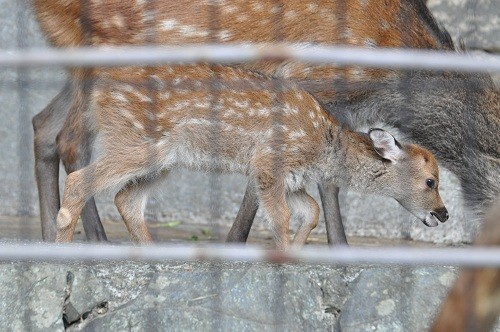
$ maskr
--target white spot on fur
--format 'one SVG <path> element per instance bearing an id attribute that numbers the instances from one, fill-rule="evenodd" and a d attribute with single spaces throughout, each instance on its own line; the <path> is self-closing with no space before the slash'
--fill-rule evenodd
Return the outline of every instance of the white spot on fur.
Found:
<path id="1" fill-rule="evenodd" d="M 390 27 L 389 23 L 385 20 L 381 20 L 381 21 L 380 25 L 383 31 L 385 31 L 389 29 Z"/>
<path id="2" fill-rule="evenodd" d="M 225 112 L 223 113 L 223 117 L 226 118 L 230 118 L 234 117 L 235 113 L 236 114 L 235 110 L 231 108 L 227 108 Z"/>
<path id="3" fill-rule="evenodd" d="M 319 6 L 315 3 L 308 3 L 307 8 L 310 12 L 314 12 L 317 11 L 318 7 Z"/>
<path id="4" fill-rule="evenodd" d="M 115 26 L 116 26 L 120 28 L 124 27 L 124 20 L 123 16 L 119 15 L 120 14 L 115 14 L 112 18 L 111 20 Z"/>
<path id="5" fill-rule="evenodd" d="M 152 99 L 148 96 L 140 93 L 140 92 L 137 91 L 135 95 L 139 98 L 139 100 L 143 102 L 152 103 Z"/>
<path id="6" fill-rule="evenodd" d="M 225 14 L 230 14 L 234 13 L 238 11 L 238 7 L 233 5 L 227 5 L 222 8 L 222 12 Z"/>
<path id="7" fill-rule="evenodd" d="M 196 101 L 193 105 L 194 108 L 206 109 L 210 107 L 211 105 L 211 103 L 210 102 Z"/>
<path id="8" fill-rule="evenodd" d="M 236 18 L 238 22 L 243 22 L 247 21 L 249 17 L 247 17 L 249 16 L 245 14 L 241 14 L 236 17 Z"/>
<path id="9" fill-rule="evenodd" d="M 182 25 L 178 23 L 175 19 L 168 19 L 161 22 L 159 26 L 161 30 L 166 31 L 172 32 L 176 30 L 180 33 L 186 37 L 203 37 L 208 36 L 209 32 L 203 28 L 202 30 L 195 26 L 187 25 Z"/>
<path id="10" fill-rule="evenodd" d="M 296 131 L 292 132 L 288 135 L 290 139 L 296 139 L 301 138 L 306 136 L 306 132 L 302 129 L 298 130 L 300 131 Z"/>
<path id="11" fill-rule="evenodd" d="M 201 125 L 208 126 L 212 124 L 211 121 L 201 118 L 190 118 L 183 120 L 179 121 L 178 126 L 182 126 Z"/>
<path id="12" fill-rule="evenodd" d="M 286 12 L 284 16 L 285 16 L 286 19 L 295 19 L 297 16 L 297 12 L 296 14 L 295 10 L 290 10 Z"/>
<path id="13" fill-rule="evenodd" d="M 258 110 L 258 115 L 263 116 L 269 116 L 270 114 L 270 109 L 266 108 L 262 108 Z"/>
<path id="14" fill-rule="evenodd" d="M 219 32 L 218 33 L 217 35 L 221 42 L 222 41 L 229 41 L 232 36 L 232 34 L 227 30 L 223 30 Z"/>
<path id="15" fill-rule="evenodd" d="M 164 30 L 165 31 L 169 31 L 174 30 L 177 24 L 178 24 L 176 20 L 174 19 L 167 19 L 160 23 L 160 29 Z"/>
<path id="16" fill-rule="evenodd" d="M 143 131 L 144 130 L 144 126 L 139 122 L 138 121 L 134 121 L 133 123 L 132 121 L 132 125 L 137 129 L 140 131 Z"/>
<path id="17" fill-rule="evenodd" d="M 128 103 L 129 101 L 129 99 L 124 96 L 125 95 L 119 92 L 114 91 L 110 94 L 113 99 L 115 99 L 115 101 L 119 101 L 124 103 Z"/>
<path id="18" fill-rule="evenodd" d="M 152 121 L 156 120 L 156 116 L 153 112 L 149 111 L 146 111 L 146 116 L 148 119 L 148 120 Z"/>
<path id="19" fill-rule="evenodd" d="M 191 105 L 190 101 L 182 101 L 178 102 L 174 105 L 171 107 L 170 107 L 168 111 L 172 112 L 176 112 L 182 110 L 186 108 Z"/>
<path id="20" fill-rule="evenodd" d="M 284 106 L 283 111 L 285 115 L 298 114 L 298 112 L 299 112 L 297 107 L 293 107 L 288 103 L 286 102 Z"/>
<path id="21" fill-rule="evenodd" d="M 281 130 L 283 132 L 288 132 L 289 130 L 287 126 L 283 124 L 279 124 L 281 125 L 277 125 L 277 128 Z"/>
<path id="22" fill-rule="evenodd" d="M 280 12 L 281 10 L 279 6 L 275 6 L 271 9 L 271 13 L 276 14 Z"/>
<path id="23" fill-rule="evenodd" d="M 263 3 L 257 2 L 253 2 L 252 5 L 252 9 L 255 11 L 262 11 L 264 8 L 265 7 L 261 4 Z"/>
<path id="24" fill-rule="evenodd" d="M 240 101 L 236 100 L 234 100 L 234 105 L 239 108 L 248 108 L 249 106 L 249 101 L 247 100 Z"/>

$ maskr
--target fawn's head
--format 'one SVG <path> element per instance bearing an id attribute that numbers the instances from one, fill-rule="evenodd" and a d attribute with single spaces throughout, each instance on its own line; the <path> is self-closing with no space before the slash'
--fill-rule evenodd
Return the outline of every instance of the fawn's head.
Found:
<path id="1" fill-rule="evenodd" d="M 401 144 L 389 133 L 381 129 L 370 129 L 369 135 L 375 150 L 383 159 L 387 171 L 386 176 L 388 176 L 384 190 L 389 190 L 385 194 L 394 198 L 404 207 L 419 219 L 427 226 L 434 227 L 438 225 L 438 221 L 445 222 L 449 217 L 448 212 L 443 203 L 438 191 L 439 181 L 439 175 L 437 162 L 433 155 L 428 151 L 420 147 L 413 144 Z"/>

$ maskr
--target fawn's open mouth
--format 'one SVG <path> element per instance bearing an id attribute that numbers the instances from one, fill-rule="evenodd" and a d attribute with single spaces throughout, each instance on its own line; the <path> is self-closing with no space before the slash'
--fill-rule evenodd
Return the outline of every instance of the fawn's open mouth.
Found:
<path id="1" fill-rule="evenodd" d="M 428 213 L 422 221 L 426 226 L 431 227 L 435 227 L 439 225 L 438 219 L 435 213 L 431 212 L 429 213 Z"/>

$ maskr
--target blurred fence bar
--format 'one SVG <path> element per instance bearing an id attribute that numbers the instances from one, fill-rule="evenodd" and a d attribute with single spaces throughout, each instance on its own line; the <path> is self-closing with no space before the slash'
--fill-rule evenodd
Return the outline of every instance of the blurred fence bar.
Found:
<path id="1" fill-rule="evenodd" d="M 294 45 L 290 44 L 255 44 L 249 45 L 203 44 L 198 45 L 163 47 L 153 46 L 94 48 L 82 48 L 70 50 L 64 50 L 45 48 L 41 49 L 7 50 L 0 51 L 0 67 L 72 66 L 86 66 L 157 65 L 161 63 L 180 62 L 184 63 L 195 62 L 231 63 L 262 60 L 294 60 L 317 64 L 329 63 L 340 66 L 359 65 L 373 68 L 404 69 L 450 70 L 458 72 L 500 72 L 500 56 L 494 55 L 480 56 L 439 51 L 382 49 L 367 49 L 351 47 Z"/>
<path id="2" fill-rule="evenodd" d="M 386 247 L 308 247 L 298 250 L 281 251 L 264 249 L 258 246 L 226 245 L 218 245 L 214 244 L 203 246 L 185 245 L 133 246 L 124 246 L 76 244 L 66 245 L 42 244 L 0 244 L 0 260 L 9 261 L 29 261 L 36 260 L 44 261 L 65 262 L 77 260 L 116 261 L 125 260 L 149 262 L 190 261 L 215 261 L 257 263 L 257 262 L 303 264 L 347 265 L 366 264 L 393 264 L 417 266 L 424 265 L 444 265 L 474 267 L 500 267 L 500 248 L 496 247 L 440 248 Z"/>

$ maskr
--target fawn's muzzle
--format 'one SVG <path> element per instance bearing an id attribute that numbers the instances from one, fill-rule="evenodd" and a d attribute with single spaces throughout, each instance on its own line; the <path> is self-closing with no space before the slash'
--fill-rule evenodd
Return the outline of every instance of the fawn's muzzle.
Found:
<path id="1" fill-rule="evenodd" d="M 446 208 L 444 206 L 440 208 L 439 208 L 432 212 L 430 213 L 435 217 L 442 223 L 449 219 L 449 214 Z"/>

